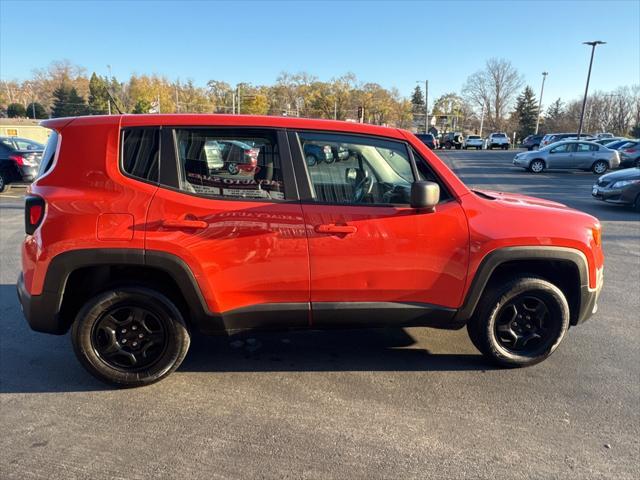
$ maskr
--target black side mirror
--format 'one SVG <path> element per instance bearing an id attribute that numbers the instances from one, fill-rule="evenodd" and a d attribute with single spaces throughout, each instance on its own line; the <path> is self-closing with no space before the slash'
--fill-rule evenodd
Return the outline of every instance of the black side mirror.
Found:
<path id="1" fill-rule="evenodd" d="M 427 181 L 417 181 L 411 184 L 411 208 L 424 209 L 433 211 L 438 203 L 440 198 L 440 189 L 438 183 Z"/>

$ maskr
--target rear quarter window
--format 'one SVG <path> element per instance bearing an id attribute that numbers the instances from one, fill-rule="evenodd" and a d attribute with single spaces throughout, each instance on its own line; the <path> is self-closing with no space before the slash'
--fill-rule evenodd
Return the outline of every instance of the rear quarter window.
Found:
<path id="1" fill-rule="evenodd" d="M 49 137 L 43 153 L 38 174 L 38 178 L 44 175 L 51 169 L 60 139 L 59 135 L 56 131 L 52 131 Z"/>
<path id="2" fill-rule="evenodd" d="M 128 175 L 140 179 L 155 183 L 159 182 L 160 129 L 156 127 L 151 127 L 147 128 L 138 128 L 126 129 L 122 131 L 121 165 L 122 171 Z"/>

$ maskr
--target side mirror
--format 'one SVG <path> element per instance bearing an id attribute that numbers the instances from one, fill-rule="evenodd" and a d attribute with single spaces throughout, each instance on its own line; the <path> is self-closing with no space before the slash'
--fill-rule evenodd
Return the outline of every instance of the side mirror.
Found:
<path id="1" fill-rule="evenodd" d="M 412 208 L 425 209 L 433 211 L 438 203 L 440 198 L 440 189 L 438 184 L 430 181 L 417 181 L 411 184 L 411 202 L 410 204 Z"/>

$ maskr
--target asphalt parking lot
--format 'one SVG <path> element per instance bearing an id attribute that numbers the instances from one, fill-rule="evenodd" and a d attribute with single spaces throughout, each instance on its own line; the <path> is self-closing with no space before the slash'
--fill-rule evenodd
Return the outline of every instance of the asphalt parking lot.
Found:
<path id="1" fill-rule="evenodd" d="M 68 338 L 31 333 L 22 317 L 13 286 L 20 268 L 19 244 L 23 236 L 22 190 L 14 189 L 0 197 L 0 477 L 13 479 L 52 478 L 134 479 L 163 478 L 456 478 L 517 479 L 590 478 L 640 479 L 640 326 L 640 214 L 591 199 L 590 188 L 596 176 L 582 172 L 548 172 L 536 175 L 511 167 L 513 152 L 449 151 L 440 154 L 471 187 L 529 194 L 555 200 L 597 216 L 603 224 L 606 259 L 605 284 L 598 314 L 583 326 L 572 329 L 558 351 L 543 364 L 520 370 L 497 370 L 486 364 L 467 339 L 465 330 L 450 332 L 430 329 L 382 330 L 272 334 L 238 339 L 197 337 L 181 369 L 159 384 L 134 390 L 113 390 L 92 379 L 76 361 Z"/>

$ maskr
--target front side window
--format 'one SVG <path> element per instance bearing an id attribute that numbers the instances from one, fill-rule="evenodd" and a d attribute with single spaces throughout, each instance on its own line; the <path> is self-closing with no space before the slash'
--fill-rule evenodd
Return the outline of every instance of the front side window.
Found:
<path id="1" fill-rule="evenodd" d="M 200 128 L 175 129 L 175 143 L 180 169 L 180 190 L 205 196 L 238 198 L 247 199 L 285 200 L 285 191 L 281 168 L 280 154 L 275 132 L 262 132 L 239 134 L 219 130 Z"/>
<path id="2" fill-rule="evenodd" d="M 573 144 L 562 144 L 558 146 L 552 149 L 551 149 L 550 153 L 554 154 L 561 153 L 565 153 L 570 152 L 573 146 Z"/>
<path id="3" fill-rule="evenodd" d="M 407 204 L 410 200 L 410 192 L 413 176 L 408 151 L 404 143 L 364 137 L 336 134 L 300 133 L 299 137 L 314 193 L 314 201 L 324 203 L 349 204 Z"/>

